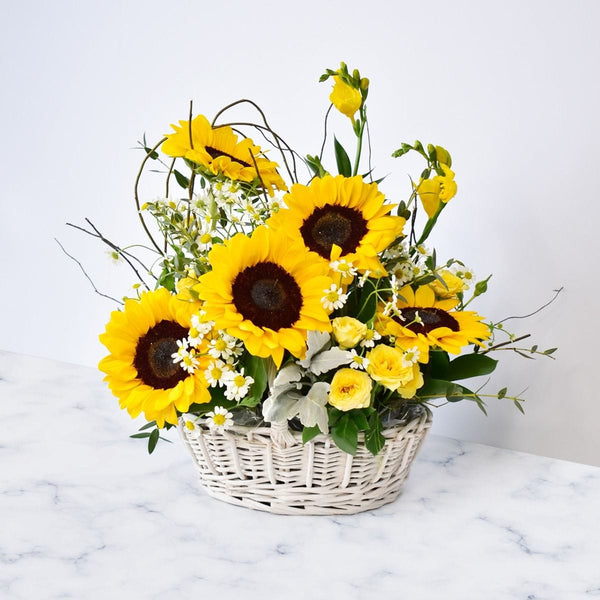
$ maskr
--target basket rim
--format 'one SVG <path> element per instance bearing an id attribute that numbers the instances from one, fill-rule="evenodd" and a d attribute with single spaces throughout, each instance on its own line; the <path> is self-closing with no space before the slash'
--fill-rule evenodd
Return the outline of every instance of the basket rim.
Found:
<path id="1" fill-rule="evenodd" d="M 221 432 L 214 432 L 204 421 L 195 425 L 202 430 L 202 435 L 210 434 L 217 435 L 224 435 L 240 438 L 245 438 L 251 441 L 257 438 L 265 437 L 270 438 L 273 429 L 270 424 L 266 423 L 263 425 L 254 426 L 242 425 L 234 425 Z M 388 427 L 382 428 L 381 433 L 387 439 L 391 439 L 397 436 L 399 431 L 404 430 L 409 430 L 412 426 L 417 425 L 422 421 L 424 427 L 429 427 L 432 422 L 432 412 L 430 408 L 424 405 L 419 404 L 414 406 L 421 409 L 420 413 L 415 415 L 411 418 L 398 419 L 394 424 Z M 320 433 L 306 443 L 323 442 L 333 439 L 330 433 L 325 434 Z M 288 426 L 287 431 L 294 439 L 295 443 L 302 445 L 302 431 L 291 430 Z M 186 430 L 183 416 L 179 416 L 177 427 L 184 436 L 192 433 Z M 359 444 L 364 442 L 364 432 L 359 432 L 358 437 Z"/>

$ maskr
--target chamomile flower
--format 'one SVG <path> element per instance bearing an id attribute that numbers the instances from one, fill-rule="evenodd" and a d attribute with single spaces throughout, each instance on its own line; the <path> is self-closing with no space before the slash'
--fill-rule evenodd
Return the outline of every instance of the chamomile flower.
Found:
<path id="1" fill-rule="evenodd" d="M 219 431 L 223 431 L 233 426 L 233 415 L 225 407 L 219 406 L 215 406 L 214 410 L 207 413 L 206 416 L 206 423 L 211 430 Z"/>
<path id="2" fill-rule="evenodd" d="M 210 321 L 201 321 L 202 316 L 201 311 L 197 314 L 191 316 L 191 327 L 189 331 L 188 340 L 190 346 L 194 347 L 199 346 L 205 336 L 209 334 L 214 326 L 214 322 Z"/>
<path id="3" fill-rule="evenodd" d="M 465 290 L 469 289 L 469 285 L 475 281 L 475 276 L 474 271 L 463 265 L 457 263 L 451 268 L 451 272 L 462 280 L 464 285 L 463 289 Z"/>
<path id="4" fill-rule="evenodd" d="M 366 270 L 363 275 L 359 278 L 358 282 L 358 286 L 362 288 L 365 284 L 367 280 L 370 276 L 371 274 L 370 270 Z"/>
<path id="5" fill-rule="evenodd" d="M 213 243 L 212 236 L 210 232 L 204 232 L 199 235 L 196 239 L 196 243 L 199 250 L 203 252 L 208 251 L 212 248 Z"/>
<path id="6" fill-rule="evenodd" d="M 403 367 L 411 367 L 416 364 L 417 364 L 421 355 L 420 350 L 415 346 L 405 351 L 402 358 L 401 362 Z"/>
<path id="7" fill-rule="evenodd" d="M 220 358 L 228 362 L 238 355 L 240 350 L 237 344 L 237 339 L 230 335 L 224 333 L 216 338 L 210 340 L 208 354 L 214 358 Z"/>
<path id="8" fill-rule="evenodd" d="M 334 282 L 331 286 L 323 291 L 324 295 L 321 299 L 321 303 L 326 310 L 331 311 L 341 308 L 347 300 L 348 296 L 343 292 L 342 288 L 338 287 Z"/>
<path id="9" fill-rule="evenodd" d="M 341 258 L 330 262 L 330 268 L 334 271 L 341 274 L 344 277 L 354 277 L 357 273 L 357 269 L 351 261 L 347 261 L 346 259 Z"/>
<path id="10" fill-rule="evenodd" d="M 243 368 L 240 372 L 230 371 L 225 375 L 225 382 L 226 386 L 225 395 L 227 399 L 232 400 L 239 401 L 247 395 L 250 386 L 255 380 L 250 376 L 244 376 L 244 372 Z"/>
<path id="11" fill-rule="evenodd" d="M 356 349 L 352 349 L 350 352 L 352 356 L 352 360 L 349 366 L 354 369 L 359 369 L 366 370 L 369 364 L 369 359 L 357 353 Z"/>
<path id="12" fill-rule="evenodd" d="M 184 422 L 184 426 L 187 430 L 193 434 L 200 434 L 200 417 L 192 414 L 187 413 L 182 415 L 182 418 Z"/>
<path id="13" fill-rule="evenodd" d="M 232 370 L 232 366 L 219 359 L 215 359 L 209 363 L 208 367 L 204 372 L 204 376 L 208 385 L 211 387 L 224 387 L 228 375 Z"/>
<path id="14" fill-rule="evenodd" d="M 196 356 L 196 352 L 194 348 L 190 348 L 187 339 L 177 341 L 178 350 L 171 355 L 174 363 L 179 363 L 182 368 L 189 374 L 193 374 L 200 364 Z"/>
<path id="15" fill-rule="evenodd" d="M 363 338 L 360 343 L 361 346 L 365 348 L 370 348 L 374 347 L 376 341 L 381 339 L 381 335 L 377 331 L 373 329 L 367 329 L 365 334 Z"/>

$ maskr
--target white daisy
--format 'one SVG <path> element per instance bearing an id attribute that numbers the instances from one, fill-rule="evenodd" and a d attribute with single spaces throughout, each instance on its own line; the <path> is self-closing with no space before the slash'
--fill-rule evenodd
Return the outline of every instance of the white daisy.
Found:
<path id="1" fill-rule="evenodd" d="M 420 351 L 416 346 L 405 351 L 401 361 L 403 367 L 410 367 L 417 363 L 420 357 Z"/>
<path id="2" fill-rule="evenodd" d="M 357 273 L 357 269 L 352 262 L 344 259 L 340 259 L 330 262 L 330 268 L 334 271 L 343 275 L 344 276 L 349 276 L 354 277 Z"/>
<path id="3" fill-rule="evenodd" d="M 184 421 L 184 425 L 187 430 L 193 434 L 198 435 L 201 429 L 200 424 L 200 417 L 189 413 L 181 415 Z"/>
<path id="4" fill-rule="evenodd" d="M 244 372 L 243 368 L 240 372 L 232 371 L 227 372 L 224 379 L 226 387 L 225 394 L 226 398 L 230 400 L 240 401 L 242 399 L 247 395 L 250 386 L 255 380 L 250 376 L 244 376 Z"/>
<path id="5" fill-rule="evenodd" d="M 381 335 L 373 329 L 367 329 L 366 333 L 360 343 L 361 346 L 365 348 L 370 348 L 374 347 L 376 341 L 381 339 Z"/>
<path id="6" fill-rule="evenodd" d="M 189 348 L 188 341 L 187 339 L 177 341 L 178 350 L 171 355 L 174 363 L 179 363 L 182 368 L 187 372 L 193 374 L 199 365 L 198 359 L 196 357 L 196 352 L 194 348 Z"/>
<path id="7" fill-rule="evenodd" d="M 335 283 L 332 283 L 330 288 L 322 291 L 326 294 L 322 297 L 321 302 L 325 309 L 331 311 L 341 308 L 345 303 L 348 297 L 347 294 L 343 293 L 342 288 L 338 287 Z"/>
<path id="8" fill-rule="evenodd" d="M 369 364 L 369 359 L 363 356 L 359 355 L 355 349 L 352 349 L 350 352 L 352 356 L 352 360 L 349 366 L 354 369 L 361 369 L 366 370 Z"/>
<path id="9" fill-rule="evenodd" d="M 219 406 L 215 406 L 214 410 L 207 413 L 206 416 L 206 423 L 211 430 L 223 431 L 229 428 L 233 425 L 233 415 L 225 407 Z"/>
<path id="10" fill-rule="evenodd" d="M 225 380 L 227 375 L 232 369 L 230 365 L 221 360 L 217 359 L 210 362 L 207 368 L 204 372 L 205 379 L 210 387 L 221 387 L 225 386 Z"/>
<path id="11" fill-rule="evenodd" d="M 219 337 L 210 340 L 208 354 L 214 358 L 220 358 L 228 362 L 240 353 L 240 349 L 237 342 L 238 342 L 237 338 L 225 333 L 221 333 Z"/>

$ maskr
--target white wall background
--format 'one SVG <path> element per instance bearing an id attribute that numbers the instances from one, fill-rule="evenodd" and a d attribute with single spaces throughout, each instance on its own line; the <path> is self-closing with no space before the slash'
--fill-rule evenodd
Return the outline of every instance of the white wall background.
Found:
<path id="1" fill-rule="evenodd" d="M 508 353 L 488 388 L 493 393 L 506 384 L 515 393 L 529 385 L 525 417 L 507 401 L 490 400 L 489 419 L 468 403 L 441 408 L 435 415 L 435 433 L 600 465 L 600 407 L 595 388 L 598 279 L 599 120 L 600 4 L 594 0 L 475 2 L 356 1 L 304 2 L 107 1 L 23 1 L 3 4 L 0 26 L 0 113 L 2 121 L 0 196 L 1 292 L 0 348 L 94 366 L 104 352 L 97 339 L 113 303 L 94 294 L 75 264 L 60 253 L 55 236 L 84 263 L 99 289 L 117 296 L 126 294 L 133 280 L 125 267 L 114 267 L 100 244 L 64 226 L 90 217 L 107 236 L 123 244 L 142 240 L 132 200 L 133 181 L 141 155 L 131 149 L 144 132 L 156 141 L 176 119 L 185 118 L 191 97 L 198 111 L 211 115 L 226 103 L 243 96 L 256 100 L 266 111 L 276 129 L 304 154 L 317 152 L 330 84 L 317 84 L 319 73 L 343 60 L 371 78 L 370 119 L 377 175 L 391 173 L 382 188 L 393 199 L 405 198 L 414 163 L 395 161 L 388 156 L 401 142 L 419 139 L 444 145 L 452 151 L 459 191 L 431 240 L 443 257 L 463 257 L 481 277 L 494 272 L 489 292 L 475 308 L 492 319 L 531 311 L 551 297 L 553 289 L 564 285 L 565 291 L 549 309 L 526 322 L 513 321 L 518 332 L 533 331 L 540 347 L 560 346 L 556 360 L 526 361 Z"/>

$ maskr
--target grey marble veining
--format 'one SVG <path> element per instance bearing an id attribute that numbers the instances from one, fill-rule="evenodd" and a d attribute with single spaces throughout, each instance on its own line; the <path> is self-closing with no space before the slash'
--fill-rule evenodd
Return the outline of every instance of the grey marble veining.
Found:
<path id="1" fill-rule="evenodd" d="M 354 516 L 318 517 L 284 517 L 237 508 L 210 498 L 201 490 L 189 455 L 172 431 L 173 444 L 160 443 L 154 455 L 148 457 L 142 441 L 127 438 L 139 425 L 122 412 L 94 369 L 0 352 L 0 599 L 10 600 L 75 599 L 144 599 L 179 600 L 217 594 L 219 598 L 360 599 L 364 598 L 478 600 L 569 600 L 600 597 L 600 468 L 555 460 L 430 435 L 426 441 L 399 500 L 375 511 Z"/>

